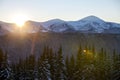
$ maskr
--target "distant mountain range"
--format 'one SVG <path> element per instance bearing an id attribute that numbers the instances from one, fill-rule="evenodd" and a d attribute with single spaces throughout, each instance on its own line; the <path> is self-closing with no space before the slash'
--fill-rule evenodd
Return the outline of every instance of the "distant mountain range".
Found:
<path id="1" fill-rule="evenodd" d="M 120 24 L 111 22 L 107 22 L 95 16 L 89 16 L 87 17 L 86 17 L 80 20 L 76 21 L 66 21 L 58 19 L 54 19 L 44 22 L 42 22 L 28 21 L 24 24 L 26 25 L 24 26 L 22 31 L 25 32 L 31 33 L 42 32 L 53 32 L 60 33 L 75 32 L 90 33 L 118 33 L 116 34 L 120 33 Z M 15 24 L 11 23 L 8 23 L 0 21 L 0 33 L 1 35 L 5 34 L 9 32 L 15 32 L 17 28 Z"/>
<path id="2" fill-rule="evenodd" d="M 107 53 L 112 54 L 114 49 L 115 51 L 116 49 L 116 53 L 120 53 L 120 24 L 109 22 L 104 21 L 101 19 L 97 17 L 93 16 L 89 16 L 77 21 L 64 21 L 59 19 L 55 19 L 44 22 L 27 21 L 23 27 L 23 28 L 19 29 L 21 28 L 16 27 L 16 25 L 12 23 L 0 22 L 0 47 L 1 49 L 9 54 L 9 59 L 14 62 L 16 62 L 21 58 L 25 59 L 24 58 L 32 53 L 33 50 L 34 52 L 34 54 L 38 56 L 43 52 L 43 48 L 47 45 L 52 48 L 53 48 L 55 52 L 62 44 L 63 52 L 64 56 L 68 54 L 71 55 L 76 55 L 77 52 L 80 45 L 84 48 L 87 45 L 92 47 L 94 45 L 96 49 L 96 52 L 98 52 L 102 49 L 101 48 L 105 49 Z M 19 31 L 30 33 L 37 33 L 35 34 L 29 34 L 21 35 L 21 32 L 19 36 Z M 18 33 L 18 35 L 14 35 L 16 34 L 17 31 Z M 94 34 L 89 34 L 89 33 L 93 33 Z M 83 33 L 88 33 L 86 34 Z M 98 34 L 99 33 L 101 34 Z M 6 35 L 7 34 L 9 35 Z"/>

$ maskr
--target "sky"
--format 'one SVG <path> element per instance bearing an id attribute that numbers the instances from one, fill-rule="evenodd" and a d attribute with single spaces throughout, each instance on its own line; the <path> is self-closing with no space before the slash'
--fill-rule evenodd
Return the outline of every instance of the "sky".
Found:
<path id="1" fill-rule="evenodd" d="M 17 14 L 23 14 L 28 16 L 30 20 L 42 22 L 42 21 L 46 21 L 51 19 L 55 19 L 57 18 L 68 21 L 72 21 L 79 20 L 85 17 L 92 15 L 96 16 L 106 21 L 115 22 L 120 23 L 120 0 L 0 0 L 0 21 L 12 22 L 11 21 L 11 19 Z"/>

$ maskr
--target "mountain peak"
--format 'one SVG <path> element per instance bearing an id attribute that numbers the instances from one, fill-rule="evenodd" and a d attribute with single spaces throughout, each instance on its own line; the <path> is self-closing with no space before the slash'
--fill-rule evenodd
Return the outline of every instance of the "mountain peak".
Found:
<path id="1" fill-rule="evenodd" d="M 91 15 L 92 16 L 88 16 L 80 20 L 81 21 L 85 21 L 96 22 L 96 21 L 105 22 L 103 20 L 95 16 Z"/>
<path id="2" fill-rule="evenodd" d="M 47 21 L 42 23 L 43 26 L 47 28 L 47 27 L 51 26 L 50 25 L 63 23 L 66 22 L 60 19 L 51 19 L 53 20 L 49 20 Z"/>
<path id="3" fill-rule="evenodd" d="M 32 32 L 30 33 L 36 32 L 40 32 L 38 31 L 45 32 L 50 32 L 48 31 L 59 32 L 68 31 L 69 33 L 69 29 L 71 32 L 72 30 L 78 32 L 76 31 L 85 32 L 92 32 L 101 33 L 107 30 L 107 31 L 114 32 L 119 32 L 120 34 L 120 24 L 113 23 L 109 22 L 106 22 L 98 17 L 92 15 L 81 19 L 82 20 L 76 21 L 66 21 L 59 19 L 54 19 L 43 22 L 41 22 L 33 21 L 29 20 L 25 22 L 25 26 L 26 32 Z M 12 24 L 7 23 L 3 22 L 0 21 L 0 26 L 6 30 L 12 32 L 14 31 L 14 25 Z M 114 29 L 114 31 L 112 30 L 110 29 Z"/>
<path id="4" fill-rule="evenodd" d="M 54 19 L 46 21 L 47 22 L 55 23 L 64 22 L 63 20 L 59 19 Z"/>

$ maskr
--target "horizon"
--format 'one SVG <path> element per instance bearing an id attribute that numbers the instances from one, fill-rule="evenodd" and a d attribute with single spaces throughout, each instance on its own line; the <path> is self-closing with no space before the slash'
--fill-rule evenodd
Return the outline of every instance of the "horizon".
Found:
<path id="1" fill-rule="evenodd" d="M 0 80 L 119 80 L 120 78 L 120 0 L 0 0 Z"/>
<path id="2" fill-rule="evenodd" d="M 82 1 L 74 0 L 75 1 L 69 0 L 60 0 L 62 1 L 50 0 L 51 1 L 47 0 L 42 1 L 40 0 L 32 0 L 28 2 L 28 0 L 1 0 L 0 3 L 0 9 L 1 13 L 0 17 L 0 21 L 8 22 L 9 23 L 13 23 L 12 19 L 17 15 L 19 14 L 23 14 L 23 15 L 27 16 L 28 19 L 27 20 L 37 21 L 38 22 L 42 22 L 47 21 L 53 19 L 59 19 L 67 21 L 74 21 L 79 20 L 85 17 L 92 15 L 96 16 L 104 20 L 104 21 L 111 22 L 120 23 L 120 14 L 119 8 L 120 10 L 119 0 L 95 0 L 91 1 L 87 0 Z"/>
<path id="3" fill-rule="evenodd" d="M 30 21 L 37 22 L 46 22 L 52 20 L 60 20 L 68 22 L 71 21 L 77 21 L 81 20 L 85 18 L 92 17 L 90 16 L 95 17 L 106 22 L 110 22 L 120 24 L 120 22 L 107 21 L 97 16 L 93 15 L 89 15 L 89 16 L 84 17 L 77 20 L 66 20 L 58 18 L 51 19 L 45 20 L 47 21 L 42 21 L 30 20 L 31 19 L 24 21 L 26 22 Z M 2 22 L 13 24 L 17 24 L 14 22 L 1 21 Z"/>

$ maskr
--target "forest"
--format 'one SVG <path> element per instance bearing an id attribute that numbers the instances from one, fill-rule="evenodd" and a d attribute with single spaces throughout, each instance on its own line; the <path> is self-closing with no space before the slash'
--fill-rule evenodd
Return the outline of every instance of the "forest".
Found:
<path id="1" fill-rule="evenodd" d="M 1 50 L 0 48 L 0 80 L 119 80 L 120 78 L 120 54 L 119 54 L 115 52 L 117 51 L 113 50 L 112 54 L 107 53 L 107 51 L 103 48 L 98 52 L 96 52 L 96 50 L 94 46 L 89 47 L 89 46 L 84 47 L 84 48 L 80 45 L 76 55 L 71 55 L 67 54 L 66 56 L 63 56 L 63 48 L 61 45 L 56 52 L 50 47 L 49 46 L 45 46 L 41 55 L 37 56 L 38 57 L 37 59 L 35 54 L 34 56 L 34 53 L 29 55 L 29 56 L 24 59 L 19 59 L 19 62 L 15 63 L 10 63 L 9 59 L 8 61 L 8 56 L 7 52 Z"/>

